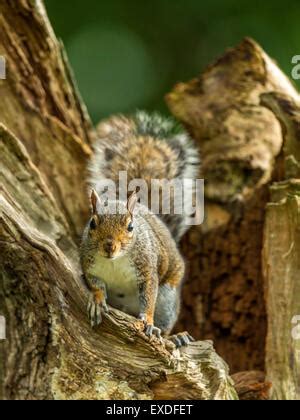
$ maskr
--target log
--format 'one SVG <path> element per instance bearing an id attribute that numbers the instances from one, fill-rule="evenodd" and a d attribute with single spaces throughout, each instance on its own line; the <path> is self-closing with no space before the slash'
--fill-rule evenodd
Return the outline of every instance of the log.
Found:
<path id="1" fill-rule="evenodd" d="M 280 177 L 271 187 L 271 198 L 267 207 L 264 233 L 263 262 L 265 282 L 265 294 L 268 316 L 268 331 L 266 345 L 266 368 L 267 380 L 272 382 L 271 398 L 283 400 L 300 400 L 300 336 L 299 332 L 300 310 L 300 214 L 300 110 L 299 101 L 286 94 L 275 92 L 262 95 L 261 103 L 271 110 L 281 123 L 284 136 L 284 144 L 283 151 L 280 157 L 279 171 Z"/>
<path id="2" fill-rule="evenodd" d="M 260 103 L 260 96 L 264 93 L 277 90 L 296 100 L 299 95 L 287 78 L 256 42 L 247 38 L 236 47 L 229 50 L 198 77 L 186 83 L 179 83 L 166 98 L 170 110 L 185 126 L 199 145 L 202 157 L 202 174 L 205 181 L 205 221 L 202 226 L 191 228 L 181 243 L 189 266 L 187 278 L 183 291 L 184 308 L 177 329 L 189 329 L 197 339 L 212 339 L 218 352 L 228 363 L 233 373 L 248 370 L 265 370 L 265 343 L 267 324 L 267 316 L 264 298 L 264 284 L 261 255 L 265 217 L 265 207 L 269 200 L 269 186 L 275 176 L 275 163 L 282 150 L 283 139 L 280 124 L 274 113 Z"/>
<path id="3" fill-rule="evenodd" d="M 0 342 L 0 399 L 214 399 L 229 400 L 238 398 L 227 365 L 216 353 L 210 341 L 196 342 L 179 352 L 168 340 L 149 340 L 144 334 L 141 322 L 113 308 L 98 328 L 92 330 L 86 316 L 87 292 L 81 283 L 78 253 L 78 238 L 88 211 L 85 189 L 85 167 L 94 135 L 87 114 L 74 85 L 62 46 L 56 39 L 49 22 L 42 2 L 0 0 L 0 52 L 7 60 L 7 80 L 0 80 L 0 149 L 1 155 L 0 178 L 0 314 L 6 318 L 7 339 Z"/>

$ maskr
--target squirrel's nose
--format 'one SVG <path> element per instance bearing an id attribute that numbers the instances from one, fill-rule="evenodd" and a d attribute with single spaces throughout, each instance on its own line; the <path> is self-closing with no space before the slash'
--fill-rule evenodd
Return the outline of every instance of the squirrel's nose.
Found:
<path id="1" fill-rule="evenodd" d="M 107 239 L 105 244 L 104 247 L 105 252 L 107 252 L 109 254 L 113 253 L 116 249 L 116 247 L 114 243 L 113 244 L 113 240 L 109 239 Z"/>

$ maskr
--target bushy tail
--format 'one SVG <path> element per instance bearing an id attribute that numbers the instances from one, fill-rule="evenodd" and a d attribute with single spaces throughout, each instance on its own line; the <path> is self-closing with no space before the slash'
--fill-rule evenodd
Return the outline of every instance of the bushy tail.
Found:
<path id="1" fill-rule="evenodd" d="M 120 171 L 126 171 L 128 184 L 132 179 L 141 179 L 147 182 L 149 195 L 149 199 L 151 195 L 152 180 L 196 179 L 199 174 L 199 157 L 197 149 L 190 138 L 175 121 L 169 118 L 165 118 L 156 113 L 150 114 L 141 111 L 130 117 L 120 115 L 114 116 L 100 123 L 98 127 L 98 138 L 94 148 L 95 152 L 91 160 L 89 168 L 90 172 L 90 184 L 99 194 L 103 193 L 103 179 L 112 179 L 117 185 Z M 168 227 L 177 242 L 187 230 L 187 216 L 183 214 L 175 214 L 171 212 L 171 214 L 158 214 Z"/>

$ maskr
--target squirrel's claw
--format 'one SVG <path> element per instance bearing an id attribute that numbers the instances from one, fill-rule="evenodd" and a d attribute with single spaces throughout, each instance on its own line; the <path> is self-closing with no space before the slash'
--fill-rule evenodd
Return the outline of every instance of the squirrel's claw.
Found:
<path id="1" fill-rule="evenodd" d="M 156 336 L 157 338 L 161 338 L 161 330 L 153 325 L 151 324 L 147 324 L 145 328 L 145 333 L 150 339 L 153 335 Z"/>
<path id="2" fill-rule="evenodd" d="M 87 310 L 88 314 L 88 317 L 90 321 L 91 326 L 94 327 L 98 325 L 102 322 L 101 308 L 100 305 L 93 301 L 90 301 L 88 304 Z"/>
<path id="3" fill-rule="evenodd" d="M 140 313 L 138 317 L 138 319 L 144 322 L 145 327 L 144 330 L 145 334 L 150 338 L 154 335 L 155 336 L 158 338 L 161 338 L 161 330 L 153 325 L 154 324 L 148 324 L 147 321 L 147 317 L 145 313 Z"/>
<path id="4" fill-rule="evenodd" d="M 88 317 L 90 321 L 91 326 L 94 327 L 98 326 L 102 321 L 102 312 L 107 313 L 109 312 L 106 302 L 104 301 L 100 303 L 96 301 L 94 296 L 93 293 L 90 297 L 87 307 Z"/>
<path id="5" fill-rule="evenodd" d="M 195 341 L 195 339 L 187 332 L 182 332 L 168 337 L 168 340 L 172 341 L 176 346 L 178 348 L 189 345 L 190 343 Z"/>

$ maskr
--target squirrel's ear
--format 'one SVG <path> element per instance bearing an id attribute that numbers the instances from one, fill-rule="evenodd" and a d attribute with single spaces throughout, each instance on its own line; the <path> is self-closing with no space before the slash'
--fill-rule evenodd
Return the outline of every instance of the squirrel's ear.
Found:
<path id="1" fill-rule="evenodd" d="M 127 204 L 127 208 L 128 212 L 132 215 L 136 204 L 137 202 L 137 194 L 135 190 L 130 196 L 128 199 Z"/>
<path id="2" fill-rule="evenodd" d="M 97 202 L 100 202 L 100 199 L 98 195 L 94 189 L 92 189 L 90 198 L 91 202 L 92 210 L 92 214 L 97 214 Z"/>

